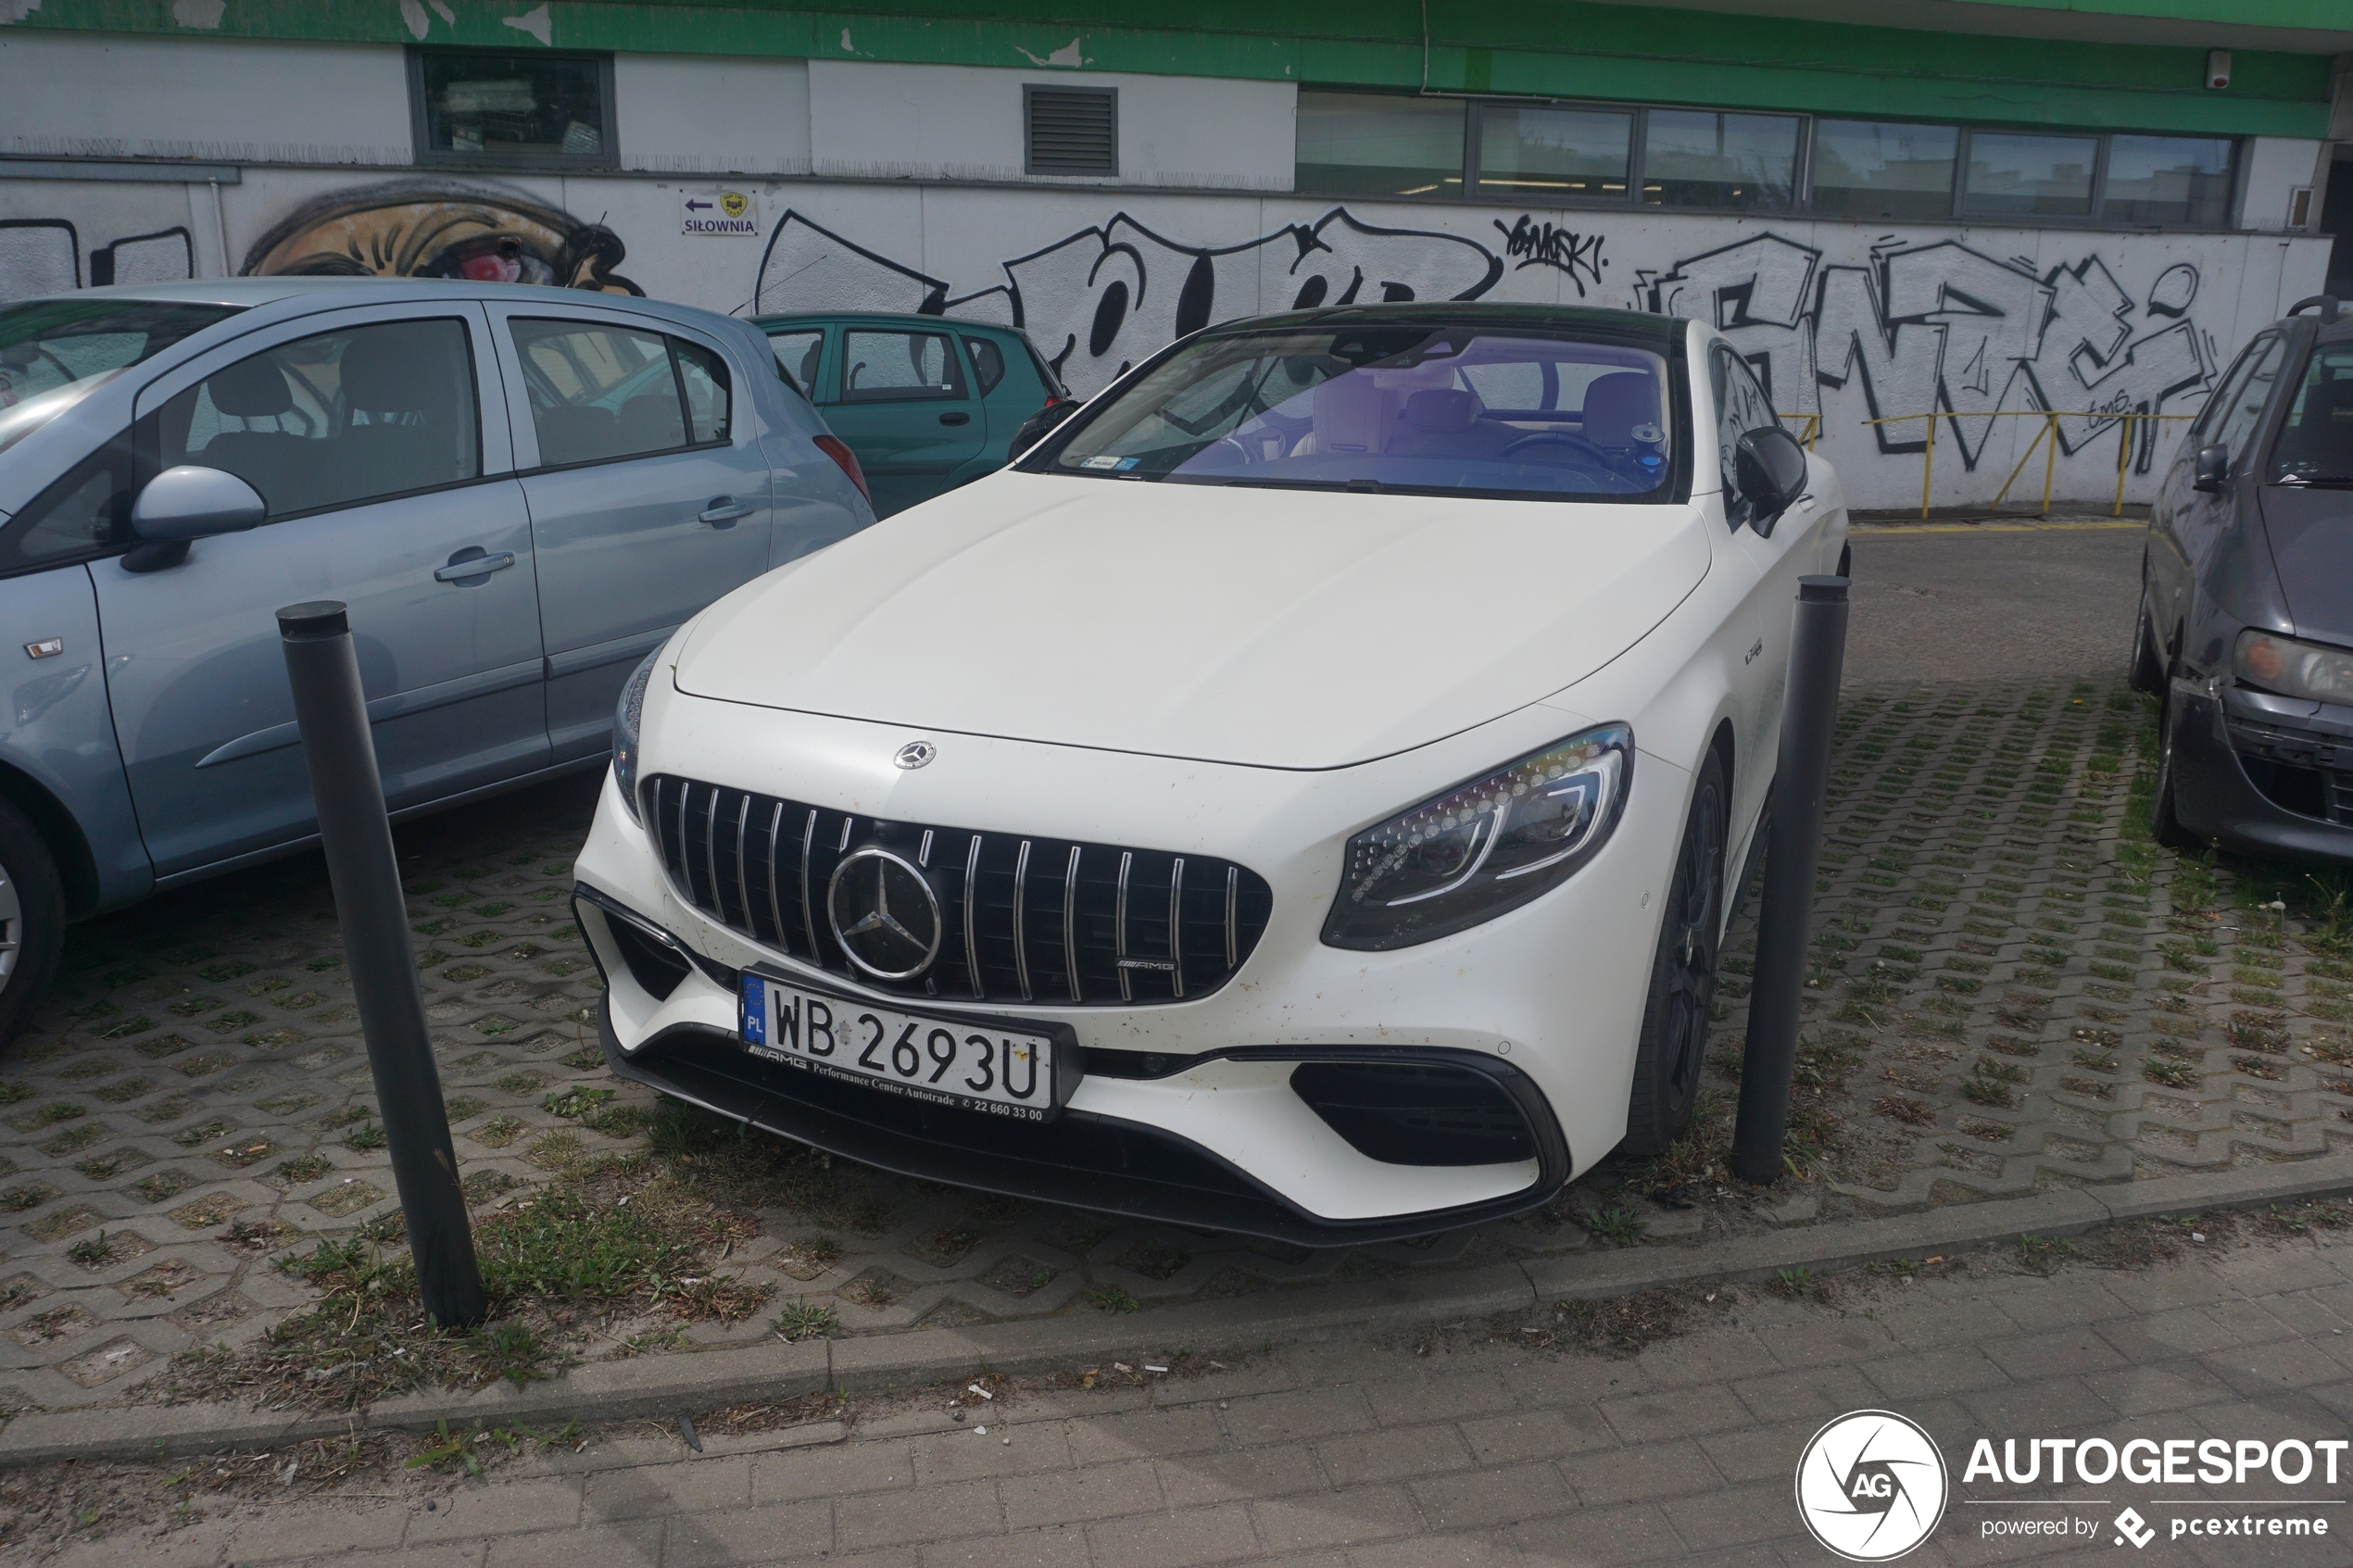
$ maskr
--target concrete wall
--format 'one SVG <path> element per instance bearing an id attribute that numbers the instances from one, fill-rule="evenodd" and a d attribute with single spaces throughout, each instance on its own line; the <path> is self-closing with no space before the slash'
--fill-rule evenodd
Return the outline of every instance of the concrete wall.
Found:
<path id="1" fill-rule="evenodd" d="M 1040 183 L 1153 185 L 1285 191 L 1291 186 L 1295 140 L 1296 88 L 1292 83 L 1132 75 L 1057 69 L 1030 72 L 961 67 L 813 61 L 807 66 L 815 172 L 829 176 L 1025 182 L 1024 84 L 1116 88 L 1120 172 L 1116 178 L 1051 177 Z"/>
<path id="2" fill-rule="evenodd" d="M 614 59 L 617 131 L 623 166 L 628 169 L 685 173 L 807 174 L 811 167 L 810 69 L 804 61 L 621 53 Z"/>

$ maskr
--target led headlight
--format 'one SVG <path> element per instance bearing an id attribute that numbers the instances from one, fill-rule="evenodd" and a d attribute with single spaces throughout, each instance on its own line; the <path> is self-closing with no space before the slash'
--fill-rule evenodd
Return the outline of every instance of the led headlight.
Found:
<path id="1" fill-rule="evenodd" d="M 2304 643 L 2256 630 L 2243 631 L 2235 647 L 2234 671 L 2240 681 L 2277 694 L 2316 701 L 2353 706 L 2353 651 Z"/>
<path id="2" fill-rule="evenodd" d="M 636 790 L 640 728 L 645 698 L 662 650 L 659 647 L 640 663 L 623 688 L 615 711 L 612 765 L 616 784 L 633 822 L 641 820 Z"/>
<path id="3" fill-rule="evenodd" d="M 1498 916 L 1547 892 L 1589 860 L 1607 838 L 1622 811 L 1634 756 L 1630 728 L 1616 722 L 1589 730 L 1456 787 L 1351 838 L 1339 897 L 1322 932 L 1326 945 L 1378 951 L 1434 940 Z"/>

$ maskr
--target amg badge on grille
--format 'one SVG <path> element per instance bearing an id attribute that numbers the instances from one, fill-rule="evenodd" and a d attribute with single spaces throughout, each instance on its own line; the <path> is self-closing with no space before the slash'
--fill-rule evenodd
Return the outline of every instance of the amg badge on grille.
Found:
<path id="1" fill-rule="evenodd" d="M 912 771 L 925 767 L 937 756 L 937 746 L 928 740 L 917 740 L 906 744 L 899 749 L 894 758 L 895 764 L 900 770 Z"/>

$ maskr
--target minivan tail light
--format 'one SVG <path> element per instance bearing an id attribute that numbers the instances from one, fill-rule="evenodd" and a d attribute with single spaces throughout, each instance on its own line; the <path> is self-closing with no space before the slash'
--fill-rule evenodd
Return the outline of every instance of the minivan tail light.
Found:
<path id="1" fill-rule="evenodd" d="M 872 495 L 856 454 L 844 443 L 829 433 L 813 437 L 814 445 L 838 465 L 871 506 Z"/>

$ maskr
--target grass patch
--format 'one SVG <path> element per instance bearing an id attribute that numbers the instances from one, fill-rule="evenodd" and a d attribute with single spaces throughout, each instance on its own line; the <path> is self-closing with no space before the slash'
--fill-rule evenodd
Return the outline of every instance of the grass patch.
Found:
<path id="1" fill-rule="evenodd" d="M 810 1303 L 805 1300 L 797 1300 L 785 1305 L 770 1325 L 779 1336 L 788 1341 L 829 1337 L 839 1329 L 837 1314 L 830 1308 Z"/>

